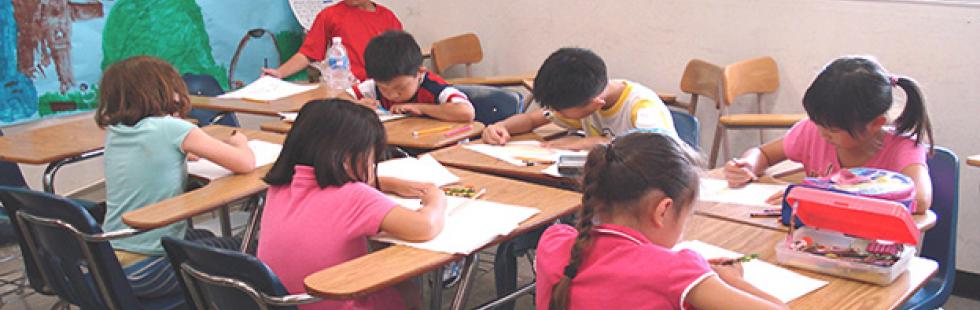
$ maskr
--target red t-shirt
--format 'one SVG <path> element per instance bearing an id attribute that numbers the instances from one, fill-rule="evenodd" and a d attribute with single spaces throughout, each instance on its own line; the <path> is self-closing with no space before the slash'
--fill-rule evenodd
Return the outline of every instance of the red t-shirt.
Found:
<path id="1" fill-rule="evenodd" d="M 375 12 L 367 11 L 341 3 L 323 9 L 316 17 L 299 52 L 314 61 L 321 61 L 325 59 L 327 49 L 332 37 L 341 37 L 349 58 L 352 72 L 359 80 L 366 80 L 366 73 L 364 67 L 363 51 L 370 40 L 374 37 L 388 30 L 403 30 L 402 26 L 395 14 L 385 7 L 375 3 Z"/>

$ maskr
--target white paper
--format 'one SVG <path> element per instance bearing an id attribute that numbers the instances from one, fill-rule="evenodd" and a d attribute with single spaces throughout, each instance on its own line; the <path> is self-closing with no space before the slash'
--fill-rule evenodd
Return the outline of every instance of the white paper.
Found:
<path id="1" fill-rule="evenodd" d="M 526 166 L 525 162 L 516 158 L 521 157 L 533 159 L 541 161 L 549 161 L 557 163 L 561 155 L 587 155 L 589 151 L 575 151 L 547 148 L 541 146 L 539 141 L 513 141 L 500 146 L 484 144 L 468 144 L 463 147 L 517 166 Z"/>
<path id="2" fill-rule="evenodd" d="M 540 212 L 539 209 L 502 204 L 481 200 L 474 200 L 458 197 L 447 197 L 447 214 L 443 230 L 434 239 L 424 242 L 411 242 L 398 239 L 384 233 L 380 234 L 372 239 L 379 241 L 409 246 L 432 251 L 456 254 L 470 254 L 483 247 L 499 236 L 508 234 L 514 230 L 525 220 Z M 404 207 L 415 210 L 421 207 L 419 199 L 392 198 Z"/>
<path id="3" fill-rule="evenodd" d="M 214 163 L 209 160 L 203 158 L 196 161 L 188 161 L 188 173 L 200 177 L 213 180 L 234 174 L 231 171 Z M 282 145 L 258 140 L 249 140 L 248 145 L 252 150 L 255 157 L 256 168 L 272 163 L 277 159 L 282 148 Z"/>
<path id="4" fill-rule="evenodd" d="M 726 180 L 707 178 L 700 179 L 700 187 L 699 200 L 744 205 L 773 207 L 765 201 L 777 192 L 783 192 L 787 185 L 765 184 L 753 182 L 741 188 L 729 188 Z"/>
<path id="5" fill-rule="evenodd" d="M 267 101 L 275 100 L 315 89 L 319 86 L 317 85 L 301 85 L 289 82 L 270 76 L 263 76 L 243 88 L 217 97 L 221 98 L 244 99 Z"/>
<path id="6" fill-rule="evenodd" d="M 756 259 L 742 264 L 743 270 L 743 279 L 752 285 L 786 303 L 805 295 L 826 285 L 828 282 L 808 277 L 759 259 Z M 716 258 L 737 258 L 742 256 L 743 254 L 732 251 L 713 245 L 695 240 L 678 243 L 673 250 L 690 249 L 707 259 Z"/>
<path id="7" fill-rule="evenodd" d="M 385 113 L 378 110 L 378 117 L 381 122 L 385 122 L 400 119 L 408 116 L 404 114 L 397 114 Z M 299 113 L 297 112 L 280 112 L 279 115 L 284 121 L 291 123 L 295 122 L 296 119 Z"/>
<path id="8" fill-rule="evenodd" d="M 452 173 L 430 155 L 426 154 L 416 158 L 409 157 L 390 160 L 378 163 L 377 176 L 392 177 L 413 181 L 432 183 L 439 187 L 458 182 L 460 178 Z"/>

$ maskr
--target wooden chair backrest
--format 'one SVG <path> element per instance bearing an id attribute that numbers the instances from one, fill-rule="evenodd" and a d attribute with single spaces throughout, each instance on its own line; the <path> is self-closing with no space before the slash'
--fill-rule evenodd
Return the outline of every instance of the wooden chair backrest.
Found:
<path id="1" fill-rule="evenodd" d="M 681 79 L 680 86 L 682 91 L 694 95 L 704 96 L 710 98 L 717 103 L 719 102 L 723 69 L 719 66 L 699 59 L 693 59 L 688 62 Z"/>
<path id="2" fill-rule="evenodd" d="M 727 105 L 731 105 L 732 101 L 737 97 L 744 94 L 763 94 L 775 92 L 779 87 L 779 83 L 778 68 L 776 63 L 770 56 L 764 56 L 738 62 L 725 67 L 723 73 L 723 81 L 724 97 L 722 101 Z"/>
<path id="3" fill-rule="evenodd" d="M 464 34 L 444 39 L 436 42 L 431 45 L 431 55 L 435 71 L 438 74 L 457 64 L 464 64 L 468 65 L 482 61 L 483 57 L 482 47 L 478 37 L 472 33 Z M 467 77 L 471 76 L 469 70 L 467 70 Z"/>

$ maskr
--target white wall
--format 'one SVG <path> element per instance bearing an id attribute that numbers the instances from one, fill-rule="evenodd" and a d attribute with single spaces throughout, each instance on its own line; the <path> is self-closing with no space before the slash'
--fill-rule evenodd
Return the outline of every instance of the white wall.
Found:
<path id="1" fill-rule="evenodd" d="M 534 71 L 551 51 L 564 46 L 589 47 L 605 58 L 612 76 L 633 79 L 657 90 L 678 93 L 680 76 L 687 61 L 692 58 L 700 58 L 721 65 L 761 55 L 771 55 L 780 65 L 781 91 L 765 100 L 777 112 L 802 112 L 800 101 L 803 92 L 819 69 L 835 57 L 847 54 L 873 54 L 892 72 L 916 78 L 923 86 L 934 125 L 937 143 L 951 148 L 963 158 L 970 154 L 980 154 L 980 143 L 976 143 L 980 108 L 980 6 L 935 4 L 942 1 L 903 1 L 663 0 L 574 1 L 564 0 L 507 1 L 398 0 L 381 2 L 393 10 L 424 47 L 441 38 L 467 32 L 477 33 L 481 38 L 485 54 L 485 61 L 473 67 L 477 75 L 514 74 Z M 962 165 L 958 268 L 980 273 L 980 231 L 970 224 L 980 221 L 977 205 L 980 169 Z M 710 104 L 704 104 L 697 114 L 702 122 L 704 144 L 710 143 L 716 117 Z M 740 152 L 758 141 L 757 135 L 751 132 L 736 133 L 734 150 Z M 448 76 L 460 75 L 462 71 L 458 70 Z"/>

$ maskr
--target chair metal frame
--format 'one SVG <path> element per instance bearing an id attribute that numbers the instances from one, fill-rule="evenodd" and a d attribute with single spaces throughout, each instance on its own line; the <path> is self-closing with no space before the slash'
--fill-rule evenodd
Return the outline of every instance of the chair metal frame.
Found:
<path id="1" fill-rule="evenodd" d="M 321 301 L 323 299 L 307 294 L 297 294 L 282 296 L 270 296 L 260 292 L 246 282 L 232 278 L 212 275 L 201 271 L 186 263 L 180 265 L 180 271 L 186 285 L 189 286 L 190 298 L 198 309 L 208 309 L 197 287 L 195 280 L 210 284 L 235 289 L 246 294 L 263 310 L 269 309 L 269 306 L 295 306 L 313 303 Z"/>

